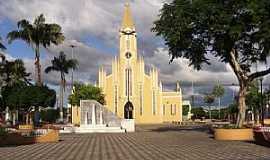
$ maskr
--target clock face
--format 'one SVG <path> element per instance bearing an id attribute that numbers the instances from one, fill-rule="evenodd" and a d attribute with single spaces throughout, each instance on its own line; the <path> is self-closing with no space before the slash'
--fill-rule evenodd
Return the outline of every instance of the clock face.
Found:
<path id="1" fill-rule="evenodd" d="M 132 55 L 131 54 L 130 52 L 127 52 L 125 55 L 127 59 L 130 59 Z"/>

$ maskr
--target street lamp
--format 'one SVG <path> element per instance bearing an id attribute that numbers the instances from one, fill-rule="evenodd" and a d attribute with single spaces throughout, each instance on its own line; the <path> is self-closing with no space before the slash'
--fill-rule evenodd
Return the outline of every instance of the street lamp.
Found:
<path id="1" fill-rule="evenodd" d="M 73 88 L 74 76 L 74 69 L 72 68 L 71 82 L 71 90 Z M 69 47 L 71 47 L 72 55 L 72 59 L 74 59 L 74 48 L 78 46 L 76 46 L 71 44 Z"/>

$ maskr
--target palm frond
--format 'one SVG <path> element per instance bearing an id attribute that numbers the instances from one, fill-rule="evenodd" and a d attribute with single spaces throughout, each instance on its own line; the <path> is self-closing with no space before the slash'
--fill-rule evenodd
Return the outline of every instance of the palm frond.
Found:
<path id="1" fill-rule="evenodd" d="M 20 30 L 18 31 L 13 31 L 9 32 L 7 36 L 8 42 L 9 44 L 13 42 L 15 40 L 19 39 L 23 40 L 28 44 L 30 45 L 31 44 L 31 40 L 30 33 L 29 34 L 27 30 Z"/>
<path id="2" fill-rule="evenodd" d="M 61 52 L 60 52 L 58 57 L 54 57 L 54 58 L 51 62 L 52 64 L 48 70 L 52 70 L 61 72 L 61 75 L 64 75 L 64 73 L 68 74 L 70 69 L 77 69 L 78 61 L 74 59 L 66 59 L 66 56 L 62 50 Z M 45 69 L 46 74 L 47 73 Z"/>
<path id="3" fill-rule="evenodd" d="M 0 49 L 5 50 L 6 48 L 1 42 L 2 40 L 1 36 L 0 39 Z"/>
<path id="4" fill-rule="evenodd" d="M 45 73 L 48 73 L 52 71 L 58 71 L 58 69 L 54 66 L 49 66 L 45 69 Z"/>
<path id="5" fill-rule="evenodd" d="M 30 27 L 31 26 L 30 22 L 24 19 L 22 20 L 20 20 L 17 24 L 18 29 L 26 29 Z"/>

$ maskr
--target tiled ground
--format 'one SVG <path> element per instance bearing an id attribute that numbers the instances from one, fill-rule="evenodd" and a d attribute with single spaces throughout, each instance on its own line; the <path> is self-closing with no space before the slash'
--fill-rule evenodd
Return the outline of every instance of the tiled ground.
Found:
<path id="1" fill-rule="evenodd" d="M 101 159 L 108 160 L 126 160 L 130 159 L 139 160 L 173 160 L 177 159 L 204 160 L 256 160 L 270 160 L 270 148 L 260 146 L 247 142 L 226 142 L 216 141 L 211 138 L 211 135 L 207 134 L 205 130 L 200 128 L 181 128 L 173 126 L 139 126 L 136 133 L 122 134 L 87 134 L 77 135 L 73 134 L 67 135 L 61 135 L 61 142 L 57 143 L 40 144 L 12 147 L 0 147 L 0 160 L 29 160 L 33 159 L 40 160 L 46 159 L 55 160 L 78 160 L 82 159 L 87 160 L 97 160 Z"/>

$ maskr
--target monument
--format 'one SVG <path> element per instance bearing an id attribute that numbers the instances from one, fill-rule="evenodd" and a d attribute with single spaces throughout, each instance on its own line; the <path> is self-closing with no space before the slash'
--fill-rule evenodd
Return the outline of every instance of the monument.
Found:
<path id="1" fill-rule="evenodd" d="M 118 117 L 98 102 L 94 100 L 81 100 L 80 103 L 80 107 L 77 107 L 77 109 L 75 112 L 80 112 L 80 126 L 76 127 L 77 126 L 68 126 L 64 128 L 65 129 L 60 132 L 63 133 L 118 133 L 129 132 L 133 132 L 135 131 L 135 127 L 134 120 L 126 120 Z M 74 107 L 73 109 L 73 113 L 74 113 Z"/>

